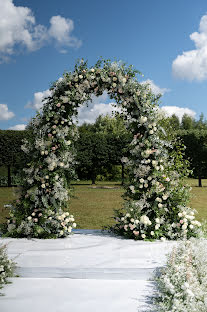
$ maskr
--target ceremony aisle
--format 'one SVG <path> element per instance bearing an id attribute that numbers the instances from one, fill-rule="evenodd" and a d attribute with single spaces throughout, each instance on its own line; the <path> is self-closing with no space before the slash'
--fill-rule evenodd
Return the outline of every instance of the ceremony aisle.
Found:
<path id="1" fill-rule="evenodd" d="M 67 311 L 80 312 L 84 311 L 88 312 L 98 311 L 123 312 L 121 311 L 134 312 L 141 311 L 146 312 L 151 306 L 151 299 L 154 290 L 151 278 L 154 269 L 164 266 L 166 262 L 166 255 L 176 243 L 172 242 L 149 242 L 129 240 L 113 236 L 98 230 L 76 230 L 74 235 L 70 238 L 51 240 L 1 238 L 0 243 L 7 244 L 8 254 L 17 264 L 17 273 L 19 277 L 11 279 L 13 283 L 5 286 L 3 290 L 5 296 L 0 298 L 0 312 L 7 312 L 13 311 L 18 312 L 39 311 L 62 312 Z"/>

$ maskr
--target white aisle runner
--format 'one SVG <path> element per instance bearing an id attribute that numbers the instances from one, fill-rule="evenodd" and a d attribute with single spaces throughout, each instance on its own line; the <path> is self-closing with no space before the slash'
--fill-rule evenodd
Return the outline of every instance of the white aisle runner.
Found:
<path id="1" fill-rule="evenodd" d="M 9 257 L 16 260 L 18 268 L 17 272 L 20 277 L 12 280 L 13 284 L 6 285 L 3 290 L 5 296 L 0 298 L 0 312 L 70 312 L 137 312 L 146 312 L 150 307 L 150 297 L 153 293 L 153 283 L 150 278 L 154 269 L 163 266 L 166 261 L 166 255 L 176 243 L 172 242 L 148 242 L 127 240 L 94 230 L 77 230 L 74 235 L 66 239 L 49 240 L 5 239 L 1 238 L 0 243 L 7 244 Z"/>

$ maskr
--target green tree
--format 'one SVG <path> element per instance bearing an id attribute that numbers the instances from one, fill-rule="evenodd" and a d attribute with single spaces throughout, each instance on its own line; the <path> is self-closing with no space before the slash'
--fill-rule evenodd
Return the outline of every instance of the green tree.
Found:
<path id="1" fill-rule="evenodd" d="M 194 118 L 189 115 L 185 114 L 184 114 L 182 118 L 181 125 L 181 129 L 185 130 L 189 130 L 195 128 L 195 122 Z"/>
<path id="2" fill-rule="evenodd" d="M 26 157 L 25 153 L 21 150 L 22 140 L 26 138 L 28 136 L 28 132 L 24 130 L 25 131 L 7 130 L 0 130 L 0 166 L 5 166 L 7 167 L 8 175 L 8 186 L 11 186 L 11 172 L 12 166 L 17 172 L 18 168 L 20 170 L 24 165 L 26 161 Z"/>
<path id="3" fill-rule="evenodd" d="M 171 125 L 174 130 L 179 130 L 180 128 L 180 122 L 179 117 L 175 114 L 173 114 L 170 118 L 169 116 L 169 120 Z"/>
<path id="4" fill-rule="evenodd" d="M 185 130 L 179 133 L 181 138 L 183 142 L 186 147 L 185 153 L 186 157 L 190 160 L 190 167 L 193 171 L 193 176 L 198 179 L 198 183 L 199 187 L 202 187 L 202 178 L 206 178 L 207 176 L 207 130 L 204 130 L 193 129 L 189 130 Z"/>
<path id="5" fill-rule="evenodd" d="M 107 166 L 109 162 L 109 153 L 107 141 L 105 135 L 97 133 L 90 131 L 81 131 L 78 141 L 76 142 L 77 154 L 76 161 L 77 159 L 77 172 L 78 176 L 82 179 L 88 179 L 92 180 L 92 184 L 95 184 L 97 175 L 102 173 L 102 168 Z"/>

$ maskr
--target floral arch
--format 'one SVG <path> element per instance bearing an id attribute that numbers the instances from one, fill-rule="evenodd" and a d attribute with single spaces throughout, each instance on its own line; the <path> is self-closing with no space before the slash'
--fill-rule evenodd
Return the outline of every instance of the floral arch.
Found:
<path id="1" fill-rule="evenodd" d="M 160 138 L 160 127 L 158 123 L 158 98 L 153 95 L 147 85 L 140 84 L 136 77 L 137 72 L 131 67 L 119 62 L 98 61 L 94 67 L 88 68 L 86 62 L 82 61 L 75 66 L 74 72 L 65 73 L 62 80 L 57 81 L 51 88 L 51 96 L 47 98 L 42 110 L 32 121 L 30 127 L 32 137 L 21 146 L 25 153 L 29 154 L 30 162 L 24 170 L 25 178 L 21 196 L 12 211 L 5 231 L 7 236 L 20 237 L 31 237 L 48 238 L 65 237 L 71 233 L 72 229 L 76 226 L 74 217 L 63 210 L 67 207 L 70 194 L 70 188 L 65 175 L 73 178 L 75 169 L 74 156 L 75 152 L 73 143 L 77 135 L 76 127 L 73 120 L 79 106 L 91 99 L 92 94 L 99 96 L 106 90 L 110 97 L 115 99 L 118 106 L 120 106 L 128 128 L 134 137 L 130 145 L 130 159 L 122 158 L 129 169 L 130 182 L 126 189 L 125 196 L 126 200 L 123 209 L 115 215 L 116 223 L 112 230 L 117 234 L 136 239 L 175 239 L 182 236 L 190 236 L 195 235 L 199 222 L 195 221 L 194 212 L 189 208 L 185 206 L 187 195 L 187 188 L 183 187 L 173 165 L 173 159 L 169 157 L 167 143 Z"/>

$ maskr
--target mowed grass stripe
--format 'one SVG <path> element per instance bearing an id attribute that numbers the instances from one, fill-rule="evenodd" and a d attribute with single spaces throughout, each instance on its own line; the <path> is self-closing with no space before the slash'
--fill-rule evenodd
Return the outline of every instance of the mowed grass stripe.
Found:
<path id="1" fill-rule="evenodd" d="M 123 199 L 121 196 L 123 193 L 123 188 L 118 183 L 108 182 L 97 182 L 97 188 L 93 188 L 86 182 L 78 182 L 81 184 L 74 185 L 74 198 L 71 198 L 69 205 L 69 209 L 72 214 L 74 214 L 78 227 L 78 228 L 93 229 L 100 229 L 104 226 L 113 224 L 113 210 L 116 209 L 121 208 L 123 203 Z M 197 220 L 207 220 L 207 180 L 203 180 L 204 187 L 201 188 L 197 187 L 197 180 L 193 179 L 188 179 L 186 182 L 192 186 L 192 198 L 190 204 L 190 206 L 198 211 Z M 3 222 L 8 214 L 8 209 L 4 209 L 4 205 L 9 203 L 14 199 L 18 197 L 18 188 L 10 188 L 2 187 L 0 190 L 0 222 Z M 112 189 L 99 188 L 104 186 L 115 188 Z"/>

